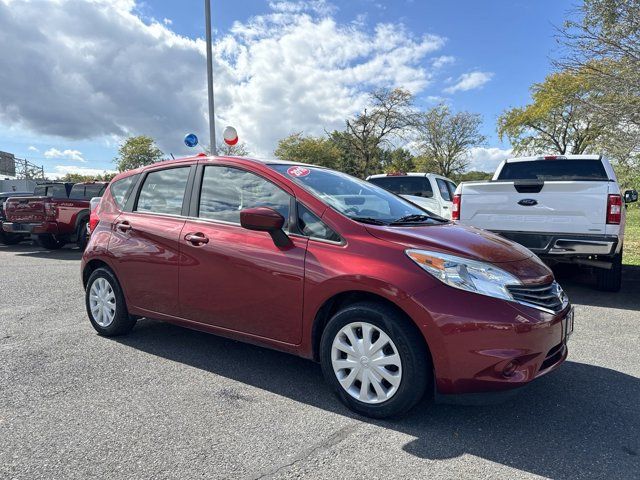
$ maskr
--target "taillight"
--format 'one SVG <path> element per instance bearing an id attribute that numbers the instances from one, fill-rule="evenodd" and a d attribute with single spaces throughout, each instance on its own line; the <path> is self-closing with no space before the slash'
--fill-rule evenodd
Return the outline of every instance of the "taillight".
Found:
<path id="1" fill-rule="evenodd" d="M 56 218 L 57 214 L 57 208 L 55 204 L 50 202 L 46 202 L 45 201 L 44 206 L 45 217 L 50 220 L 54 220 Z"/>
<path id="2" fill-rule="evenodd" d="M 622 204 L 622 200 L 621 195 L 617 194 L 609 194 L 608 196 L 606 224 L 620 224 L 621 220 Z"/>
<path id="3" fill-rule="evenodd" d="M 89 233 L 93 232 L 97 226 L 99 222 L 99 219 L 97 214 L 94 209 L 94 211 L 91 211 L 90 215 L 89 224 Z"/>
<path id="4" fill-rule="evenodd" d="M 452 220 L 460 220 L 460 212 L 461 196 L 460 194 L 456 194 L 453 198 L 452 213 Z"/>

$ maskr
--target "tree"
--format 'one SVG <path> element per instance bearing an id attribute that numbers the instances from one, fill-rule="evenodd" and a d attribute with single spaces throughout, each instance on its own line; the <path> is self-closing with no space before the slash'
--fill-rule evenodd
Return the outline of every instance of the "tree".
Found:
<path id="1" fill-rule="evenodd" d="M 503 113 L 498 120 L 498 133 L 501 139 L 506 136 L 512 144 L 515 154 L 556 152 L 560 154 L 581 154 L 596 147 L 607 133 L 606 122 L 589 108 L 584 107 L 589 103 L 594 104 L 599 102 L 599 94 L 593 91 L 591 83 L 587 76 L 570 71 L 564 71 L 551 74 L 541 83 L 534 84 L 531 89 L 532 93 L 532 102 L 524 107 L 511 109 Z"/>
<path id="2" fill-rule="evenodd" d="M 416 166 L 414 161 L 415 157 L 409 150 L 402 148 L 398 148 L 393 150 L 384 150 L 381 154 L 383 171 L 386 173 L 405 172 L 410 172 L 415 171 Z"/>
<path id="3" fill-rule="evenodd" d="M 559 34 L 559 40 L 566 48 L 565 56 L 555 63 L 562 69 L 585 75 L 594 90 L 600 93 L 599 102 L 586 102 L 586 106 L 597 113 L 611 125 L 635 126 L 636 137 L 640 126 L 640 21 L 640 0 L 585 0 L 578 8 L 576 19 L 567 20 Z"/>
<path id="4" fill-rule="evenodd" d="M 217 149 L 217 154 L 227 156 L 248 156 L 249 152 L 247 147 L 245 143 L 240 142 L 233 145 L 229 145 L 225 143 L 218 144 Z"/>
<path id="5" fill-rule="evenodd" d="M 331 139 L 319 137 L 307 136 L 303 136 L 303 132 L 298 132 L 280 140 L 274 153 L 276 157 L 287 161 L 307 163 L 333 168 L 340 168 L 341 150 Z"/>
<path id="6" fill-rule="evenodd" d="M 453 179 L 458 183 L 465 181 L 470 181 L 489 180 L 493 177 L 493 173 L 489 172 L 479 171 L 470 171 L 459 174 L 454 176 Z"/>
<path id="7" fill-rule="evenodd" d="M 345 137 L 357 154 L 360 165 L 358 174 L 363 177 L 369 176 L 375 162 L 380 160 L 378 155 L 384 145 L 390 145 L 390 140 L 395 136 L 400 136 L 415 124 L 416 116 L 413 106 L 413 95 L 408 91 L 400 88 L 392 89 L 383 89 L 375 91 L 370 94 L 372 105 L 351 119 L 346 120 L 346 131 L 349 135 Z"/>
<path id="8" fill-rule="evenodd" d="M 469 164 L 469 152 L 471 148 L 484 144 L 486 137 L 479 132 L 482 121 L 480 115 L 467 112 L 452 113 L 447 105 L 441 104 L 422 114 L 418 126 L 419 136 L 420 164 L 429 162 L 435 172 L 448 177 L 463 172 Z"/>
<path id="9" fill-rule="evenodd" d="M 142 135 L 128 138 L 119 146 L 118 157 L 113 160 L 117 165 L 117 167 L 120 172 L 151 164 L 161 160 L 163 153 L 156 145 L 153 139 L 150 137 Z"/>
<path id="10" fill-rule="evenodd" d="M 77 173 L 68 173 L 61 177 L 59 181 L 77 183 L 84 182 L 105 181 L 109 181 L 117 174 L 112 172 L 108 172 L 104 171 L 103 174 L 91 175 L 85 175 Z"/>

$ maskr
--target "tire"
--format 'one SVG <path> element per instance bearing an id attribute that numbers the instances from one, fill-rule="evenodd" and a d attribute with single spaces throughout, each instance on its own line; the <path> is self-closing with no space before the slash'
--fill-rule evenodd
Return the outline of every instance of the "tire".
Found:
<path id="1" fill-rule="evenodd" d="M 88 220 L 84 220 L 79 223 L 77 234 L 77 245 L 81 251 L 85 251 L 89 238 L 87 229 L 88 225 Z"/>
<path id="2" fill-rule="evenodd" d="M 622 248 L 621 251 L 612 258 L 612 269 L 596 269 L 596 279 L 597 287 L 599 290 L 611 292 L 617 292 L 621 290 L 622 274 Z"/>
<path id="3" fill-rule="evenodd" d="M 108 268 L 97 268 L 90 276 L 87 282 L 85 293 L 85 303 L 88 316 L 93 327 L 101 336 L 115 336 L 129 333 L 136 323 L 136 318 L 129 315 L 123 293 L 119 283 L 114 274 Z"/>
<path id="4" fill-rule="evenodd" d="M 331 386 L 338 397 L 347 407 L 364 416 L 375 418 L 383 418 L 400 415 L 407 412 L 421 400 L 428 388 L 433 388 L 433 373 L 429 353 L 420 333 L 414 325 L 394 309 L 386 305 L 373 302 L 363 302 L 351 305 L 339 311 L 328 323 L 322 334 L 320 349 L 321 366 L 326 380 Z M 345 347 L 346 329 L 356 336 L 356 341 L 363 341 L 365 328 L 374 334 L 371 338 L 374 346 L 378 340 L 387 345 L 380 350 L 363 355 L 363 343 L 358 343 L 357 349 L 352 349 L 350 355 L 340 350 Z M 387 367 L 380 367 L 380 356 L 392 360 L 394 351 L 400 357 L 400 366 L 387 363 Z M 338 362 L 349 362 L 357 371 L 350 368 L 334 370 L 334 360 Z M 396 380 L 399 374 L 399 383 L 395 386 L 388 382 L 379 382 L 383 377 L 380 373 L 383 368 L 384 377 Z M 367 378 L 370 386 L 364 393 L 366 401 L 362 401 L 363 383 L 359 378 Z M 341 379 L 346 386 L 353 381 L 348 391 L 341 383 Z M 334 347 L 335 341 L 341 344 L 340 348 Z M 390 342 L 386 341 L 382 334 L 387 336 Z M 352 362 L 359 357 L 359 363 Z"/>
<path id="5" fill-rule="evenodd" d="M 5 232 L 1 230 L 1 223 L 0 226 L 0 243 L 4 244 L 5 245 L 15 245 L 22 241 L 24 237 L 21 235 L 16 235 L 11 233 Z"/>
<path id="6" fill-rule="evenodd" d="M 45 249 L 52 250 L 56 250 L 61 248 L 67 243 L 63 241 L 50 234 L 41 234 L 37 236 L 37 241 L 38 245 Z"/>

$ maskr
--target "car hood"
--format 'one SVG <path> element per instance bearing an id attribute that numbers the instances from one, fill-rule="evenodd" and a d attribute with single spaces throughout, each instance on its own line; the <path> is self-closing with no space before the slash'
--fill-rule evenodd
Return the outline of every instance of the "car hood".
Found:
<path id="1" fill-rule="evenodd" d="M 380 239 L 403 245 L 409 248 L 417 248 L 434 250 L 477 260 L 493 263 L 515 262 L 530 258 L 534 255 L 527 249 L 517 244 L 492 233 L 472 227 L 464 226 L 452 223 L 447 223 L 439 225 L 413 226 L 379 226 L 367 225 L 366 227 L 370 234 Z"/>

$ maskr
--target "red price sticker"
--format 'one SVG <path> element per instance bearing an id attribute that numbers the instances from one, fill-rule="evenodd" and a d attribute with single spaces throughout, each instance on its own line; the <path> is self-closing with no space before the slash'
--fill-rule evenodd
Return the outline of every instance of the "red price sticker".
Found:
<path id="1" fill-rule="evenodd" d="M 295 167 L 291 167 L 287 170 L 287 174 L 293 177 L 304 177 L 310 174 L 310 170 L 307 168 L 299 166 L 293 166 Z"/>

